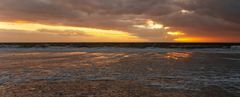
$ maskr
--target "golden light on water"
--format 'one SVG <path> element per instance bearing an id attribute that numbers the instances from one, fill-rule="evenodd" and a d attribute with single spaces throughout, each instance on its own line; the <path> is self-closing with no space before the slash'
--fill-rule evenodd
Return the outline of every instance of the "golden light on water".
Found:
<path id="1" fill-rule="evenodd" d="M 165 58 L 177 60 L 183 58 L 188 58 L 193 54 L 189 52 L 182 53 L 180 52 L 168 52 L 170 53 L 166 53 L 164 57 Z"/>

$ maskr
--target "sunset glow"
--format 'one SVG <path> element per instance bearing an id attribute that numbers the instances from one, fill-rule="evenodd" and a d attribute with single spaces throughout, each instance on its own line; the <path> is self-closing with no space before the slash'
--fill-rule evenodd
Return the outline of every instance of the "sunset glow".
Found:
<path id="1" fill-rule="evenodd" d="M 164 25 L 157 23 L 151 20 L 147 20 L 145 24 L 141 25 L 135 25 L 133 26 L 137 28 L 148 29 L 153 29 L 151 30 L 157 29 L 161 29 L 165 26 Z"/>
<path id="2" fill-rule="evenodd" d="M 210 42 L 214 41 L 214 39 L 203 37 L 182 37 L 174 39 L 175 41 L 180 42 Z"/>
<path id="3" fill-rule="evenodd" d="M 136 97 L 240 97 L 240 0 L 0 0 L 0 97 Z"/>
<path id="4" fill-rule="evenodd" d="M 234 2 L 212 0 L 208 1 L 196 0 L 193 1 L 189 0 L 116 0 L 0 0 L 0 42 L 24 42 L 47 41 L 62 42 L 66 41 L 71 42 L 144 42 L 240 42 L 240 33 L 239 6 L 237 0 L 233 0 Z"/>
<path id="5" fill-rule="evenodd" d="M 175 36 L 185 35 L 185 33 L 179 32 L 166 32 L 170 35 Z"/>
<path id="6" fill-rule="evenodd" d="M 13 30 L 11 29 L 18 30 L 35 31 L 37 31 L 43 29 L 59 31 L 68 31 L 70 30 L 79 32 L 95 36 L 101 36 L 106 37 L 104 36 L 109 37 L 107 36 L 114 37 L 126 37 L 131 36 L 128 33 L 120 31 L 108 30 L 99 29 L 91 28 L 80 27 L 64 26 L 57 26 L 41 24 L 35 23 L 19 22 L 14 23 L 6 22 L 0 22 L 0 29 Z M 86 33 L 87 32 L 89 33 Z"/>
<path id="7" fill-rule="evenodd" d="M 126 32 L 114 30 L 108 30 L 92 28 L 81 27 L 65 26 L 50 25 L 35 23 L 31 23 L 23 21 L 17 21 L 15 22 L 0 22 L 0 29 L 7 30 L 14 30 L 27 31 L 31 31 L 32 33 L 42 31 L 49 31 L 44 33 L 58 33 L 60 34 L 64 32 L 64 31 L 69 33 L 70 34 L 74 35 L 81 34 L 90 35 L 88 36 L 97 37 L 107 38 L 112 39 L 107 41 L 109 41 L 113 40 L 118 41 L 147 41 L 136 36 L 134 36 Z M 101 41 L 100 39 L 99 41 Z"/>

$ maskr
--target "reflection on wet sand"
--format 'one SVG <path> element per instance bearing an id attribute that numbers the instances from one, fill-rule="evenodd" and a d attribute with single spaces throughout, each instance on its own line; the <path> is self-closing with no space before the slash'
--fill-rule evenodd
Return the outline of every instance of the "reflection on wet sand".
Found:
<path id="1" fill-rule="evenodd" d="M 164 58 L 173 59 L 177 60 L 183 58 L 187 58 L 191 57 L 192 53 L 188 52 L 168 52 L 170 53 L 166 53 L 164 57 Z"/>
<path id="2" fill-rule="evenodd" d="M 209 97 L 204 95 L 207 93 L 202 93 L 202 88 L 212 86 L 217 86 L 212 89 L 213 92 L 221 91 L 227 94 L 224 96 L 214 95 L 210 97 L 235 97 L 229 94 L 239 95 L 240 77 L 239 72 L 240 70 L 239 61 L 221 61 L 223 58 L 218 56 L 230 56 L 223 54 L 217 54 L 213 56 L 210 54 L 205 53 L 181 52 L 152 53 L 122 52 L 111 53 L 103 52 L 46 52 L 19 52 L 0 52 L 0 97 L 17 97 L 12 95 L 18 95 L 24 97 L 32 97 L 27 95 L 33 95 L 33 97 L 43 96 L 48 97 L 54 96 L 54 95 L 67 97 L 86 96 L 119 96 L 130 97 L 134 96 L 153 97 Z M 233 54 L 232 58 L 239 56 L 238 54 Z M 221 71 L 225 70 L 226 69 L 229 71 L 222 73 Z M 189 59 L 188 61 L 181 59 Z M 201 63 L 200 65 L 199 59 L 201 59 Z"/>

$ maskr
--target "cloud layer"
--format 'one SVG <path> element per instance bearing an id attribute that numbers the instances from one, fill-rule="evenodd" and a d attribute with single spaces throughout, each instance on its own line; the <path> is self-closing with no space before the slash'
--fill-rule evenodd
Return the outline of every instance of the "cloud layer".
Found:
<path id="1" fill-rule="evenodd" d="M 177 37 L 166 34 L 169 32 L 180 31 L 185 33 L 185 37 L 207 37 L 219 40 L 215 41 L 225 41 L 240 42 L 240 0 L 169 0 L 0 0 L 0 21 L 8 22 L 23 21 L 28 21 L 28 22 L 45 24 L 54 25 L 62 25 L 80 27 L 85 27 L 101 29 L 112 30 L 124 31 L 141 38 L 151 41 L 172 41 Z M 152 20 L 155 24 L 159 24 L 163 25 L 163 29 L 147 29 L 134 27 L 134 25 L 148 25 L 147 21 Z M 63 31 L 61 35 L 72 35 L 72 32 L 68 32 L 71 34 L 67 34 Z M 57 33 L 61 33 L 60 31 L 56 31 Z"/>

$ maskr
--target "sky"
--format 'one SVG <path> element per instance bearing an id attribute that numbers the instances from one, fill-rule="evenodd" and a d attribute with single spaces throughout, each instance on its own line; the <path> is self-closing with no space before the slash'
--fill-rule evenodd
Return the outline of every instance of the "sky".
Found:
<path id="1" fill-rule="evenodd" d="M 0 42 L 240 42 L 240 0 L 0 0 Z"/>

